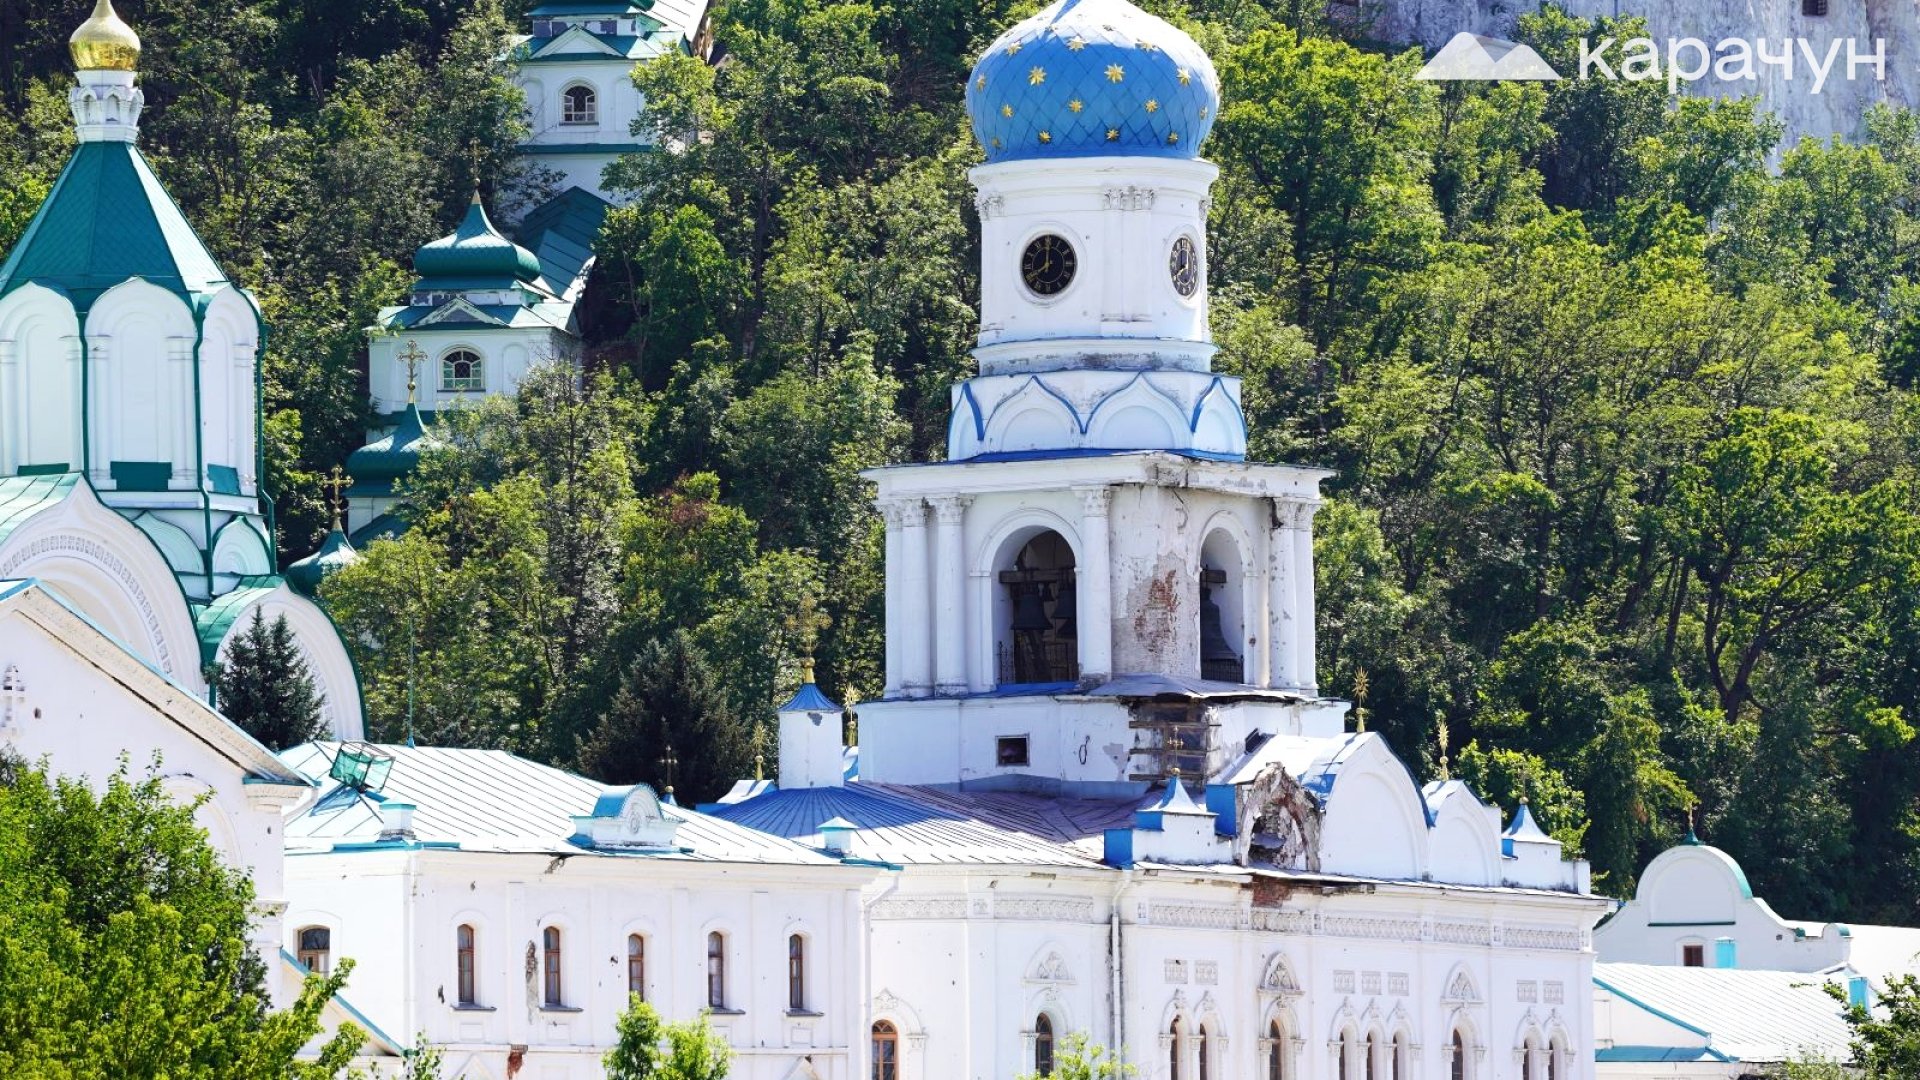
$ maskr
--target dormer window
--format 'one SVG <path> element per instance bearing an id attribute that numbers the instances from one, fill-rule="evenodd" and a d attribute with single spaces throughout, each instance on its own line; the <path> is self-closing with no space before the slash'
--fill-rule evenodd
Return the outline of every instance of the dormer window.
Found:
<path id="1" fill-rule="evenodd" d="M 593 88 L 589 86 L 576 84 L 563 90 L 562 113 L 561 119 L 563 124 L 597 124 L 597 95 Z"/>

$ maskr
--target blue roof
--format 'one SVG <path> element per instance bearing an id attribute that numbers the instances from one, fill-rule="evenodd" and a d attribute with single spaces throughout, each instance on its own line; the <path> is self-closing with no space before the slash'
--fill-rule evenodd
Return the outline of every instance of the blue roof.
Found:
<path id="1" fill-rule="evenodd" d="M 1122 155 L 1188 159 L 1196 157 L 1216 118 L 1220 99 L 1217 76 L 1207 55 L 1187 33 L 1123 0 L 1058 0 L 1002 34 L 976 63 L 966 88 L 966 101 L 973 128 L 989 162 L 1066 157 Z"/>
<path id="2" fill-rule="evenodd" d="M 782 705 L 778 711 L 783 712 L 842 712 L 841 706 L 826 696 L 813 681 L 806 681 L 786 704 Z"/>

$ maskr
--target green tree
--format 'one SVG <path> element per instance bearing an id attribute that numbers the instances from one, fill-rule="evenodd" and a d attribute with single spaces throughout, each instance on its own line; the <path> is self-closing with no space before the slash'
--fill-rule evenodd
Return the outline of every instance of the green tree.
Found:
<path id="1" fill-rule="evenodd" d="M 193 820 L 193 808 L 167 799 L 157 768 L 137 779 L 122 766 L 97 793 L 81 780 L 54 777 L 17 759 L 0 759 L 0 957 L 0 1067 L 22 1076 L 274 1076 L 317 1080 L 340 1075 L 363 1040 L 350 1023 L 321 1045 L 316 1058 L 297 1060 L 302 1048 L 321 1031 L 320 1012 L 344 983 L 352 965 L 343 962 L 332 976 L 309 976 L 295 1005 L 282 1012 L 270 1008 L 262 962 L 250 946 L 254 894 L 247 875 L 223 865 Z"/>
<path id="2" fill-rule="evenodd" d="M 736 713 L 699 648 L 685 631 L 678 630 L 646 646 L 633 660 L 621 684 L 594 727 L 581 741 L 578 757 L 580 771 L 611 785 L 646 781 L 658 789 L 674 788 L 686 805 L 719 798 L 750 766 L 750 727 Z"/>
<path id="3" fill-rule="evenodd" d="M 1055 1050 L 1053 1071 L 1048 1075 L 1058 1080 L 1118 1080 L 1137 1075 L 1138 1069 L 1121 1060 L 1106 1048 L 1094 1043 L 1085 1032 L 1073 1032 L 1064 1036 Z M 1018 1080 L 1042 1080 L 1037 1073 L 1022 1073 Z"/>
<path id="4" fill-rule="evenodd" d="M 609 1080 L 725 1080 L 733 1053 L 724 1040 L 713 1032 L 705 1012 L 690 1021 L 676 1023 L 664 1022 L 652 1005 L 633 994 L 627 1008 L 617 1020 L 615 1045 L 602 1060 Z"/>
<path id="5" fill-rule="evenodd" d="M 1908 974 L 1889 978 L 1873 1011 L 1851 1004 L 1847 1006 L 1846 1017 L 1854 1037 L 1852 1045 L 1853 1063 L 1868 1080 L 1893 1080 L 1920 1075 L 1920 981 Z M 1826 989 L 1838 1000 L 1846 1001 L 1846 993 L 1830 983 Z"/>
<path id="6" fill-rule="evenodd" d="M 275 752 L 318 738 L 325 733 L 319 693 L 284 614 L 269 624 L 257 607 L 250 622 L 228 647 L 225 660 L 214 664 L 210 673 L 215 703 L 225 716 Z"/>

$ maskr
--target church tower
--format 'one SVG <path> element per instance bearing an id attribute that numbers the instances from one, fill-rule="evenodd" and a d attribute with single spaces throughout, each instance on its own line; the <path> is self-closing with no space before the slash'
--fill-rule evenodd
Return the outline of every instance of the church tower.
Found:
<path id="1" fill-rule="evenodd" d="M 1324 470 L 1248 462 L 1238 379 L 1214 374 L 1207 313 L 1206 223 L 1215 166 L 1198 156 L 1219 108 L 1218 78 L 1205 52 L 1184 32 L 1122 0 L 1060 0 L 1006 31 L 977 62 L 966 88 L 968 112 L 987 161 L 972 171 L 983 236 L 979 375 L 953 388 L 947 461 L 872 471 L 886 525 L 887 678 L 884 699 L 861 706 L 861 775 L 866 781 L 1004 786 L 1096 785 L 1132 789 L 1177 773 L 1199 784 L 1261 735 L 1338 733 L 1345 704 L 1319 698 L 1314 668 L 1312 519 Z"/>

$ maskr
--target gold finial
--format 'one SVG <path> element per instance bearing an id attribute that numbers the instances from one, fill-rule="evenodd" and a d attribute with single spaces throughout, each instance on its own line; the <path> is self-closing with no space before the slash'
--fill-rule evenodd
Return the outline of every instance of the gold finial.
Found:
<path id="1" fill-rule="evenodd" d="M 756 752 L 754 756 L 755 770 L 755 781 L 764 781 L 764 753 Z"/>
<path id="2" fill-rule="evenodd" d="M 70 54 L 77 69 L 136 72 L 142 47 L 139 37 L 131 27 L 118 16 L 110 0 L 97 0 L 93 13 L 69 38 Z"/>
<path id="3" fill-rule="evenodd" d="M 811 655 L 802 660 L 802 685 L 815 683 L 815 662 Z"/>
<path id="4" fill-rule="evenodd" d="M 417 341 L 410 339 L 406 348 L 399 353 L 398 357 L 406 366 L 408 374 L 408 404 L 417 404 L 417 380 L 420 364 L 427 359 L 427 355 L 420 347 Z"/>
<path id="5" fill-rule="evenodd" d="M 321 486 L 328 494 L 328 500 L 332 513 L 331 530 L 342 531 L 342 493 L 353 482 L 352 477 L 346 474 L 337 463 L 331 470 L 329 478 L 321 481 Z"/>
<path id="6" fill-rule="evenodd" d="M 1443 718 L 1438 720 L 1436 725 L 1439 754 L 1438 762 L 1441 780 L 1451 780 L 1449 751 L 1450 735 L 1448 724 Z"/>

